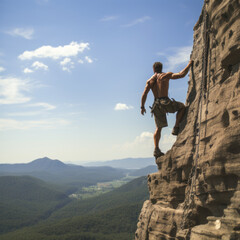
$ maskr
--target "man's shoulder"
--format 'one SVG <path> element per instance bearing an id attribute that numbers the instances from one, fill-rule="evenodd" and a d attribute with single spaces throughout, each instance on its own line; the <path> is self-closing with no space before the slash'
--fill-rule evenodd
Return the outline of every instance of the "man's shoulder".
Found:
<path id="1" fill-rule="evenodd" d="M 148 84 L 156 80 L 157 78 L 157 74 L 153 74 L 147 81 L 147 85 Z"/>
<path id="2" fill-rule="evenodd" d="M 164 73 L 166 77 L 172 77 L 170 76 L 174 73 L 172 72 L 167 72 L 165 73 Z"/>
<path id="3" fill-rule="evenodd" d="M 158 78 L 159 78 L 163 80 L 170 80 L 173 73 L 171 72 L 168 72 L 164 73 L 160 73 Z"/>

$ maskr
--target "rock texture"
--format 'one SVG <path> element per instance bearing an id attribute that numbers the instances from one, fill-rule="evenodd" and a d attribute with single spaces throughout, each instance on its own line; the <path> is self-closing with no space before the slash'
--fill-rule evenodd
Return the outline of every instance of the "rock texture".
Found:
<path id="1" fill-rule="evenodd" d="M 194 65 L 191 71 L 186 103 L 187 107 L 187 112 L 184 120 L 181 124 L 181 131 L 171 150 L 156 160 L 159 171 L 148 176 L 148 182 L 150 197 L 144 204 L 139 219 L 135 236 L 135 240 L 186 239 L 200 240 L 221 239 L 240 239 L 240 111 L 240 0 L 205 0 L 202 13 L 194 28 L 194 39 L 192 55 Z"/>

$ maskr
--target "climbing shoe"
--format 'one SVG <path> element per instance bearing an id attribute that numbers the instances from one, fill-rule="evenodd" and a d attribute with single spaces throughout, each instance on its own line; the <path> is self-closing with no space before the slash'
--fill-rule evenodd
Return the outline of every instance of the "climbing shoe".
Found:
<path id="1" fill-rule="evenodd" d="M 164 154 L 164 152 L 163 154 L 159 148 L 155 148 L 155 149 L 153 153 L 154 157 L 157 159 L 159 157 L 163 156 Z"/>
<path id="2" fill-rule="evenodd" d="M 172 131 L 172 135 L 176 135 L 177 136 L 179 132 L 179 127 L 174 127 Z"/>

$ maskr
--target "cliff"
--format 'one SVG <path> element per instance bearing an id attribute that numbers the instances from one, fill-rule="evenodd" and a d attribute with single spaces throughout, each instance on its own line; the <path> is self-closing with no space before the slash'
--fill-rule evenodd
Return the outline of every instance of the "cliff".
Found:
<path id="1" fill-rule="evenodd" d="M 221 239 L 240 239 L 240 183 L 239 179 L 240 173 L 240 62 L 240 0 L 205 0 L 201 15 L 194 28 L 194 37 L 192 57 L 194 64 L 191 70 L 186 104 L 187 110 L 184 120 L 181 124 L 180 132 L 175 143 L 170 151 L 156 160 L 158 172 L 148 175 L 148 185 L 151 199 L 145 201 L 140 214 L 135 236 L 135 240 L 183 239 L 200 240 Z"/>

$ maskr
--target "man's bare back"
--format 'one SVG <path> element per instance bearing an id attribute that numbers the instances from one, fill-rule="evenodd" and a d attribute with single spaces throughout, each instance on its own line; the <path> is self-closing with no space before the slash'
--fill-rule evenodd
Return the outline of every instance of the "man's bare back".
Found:
<path id="1" fill-rule="evenodd" d="M 152 91 L 155 99 L 157 98 L 164 97 L 168 97 L 169 82 L 170 78 L 169 79 L 168 74 L 164 73 L 156 73 L 149 79 L 147 84 L 149 84 L 150 88 Z"/>

